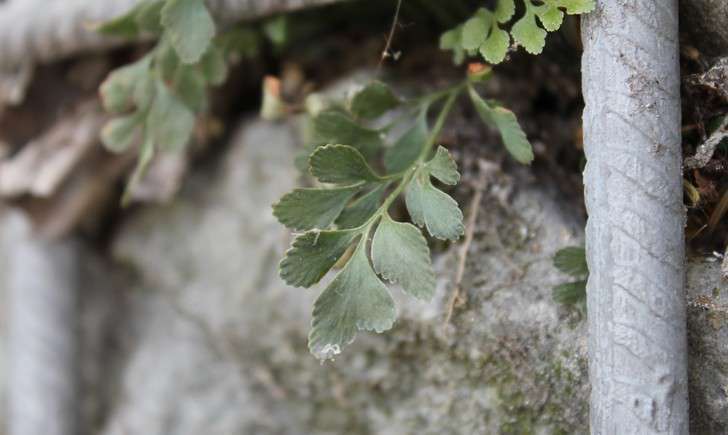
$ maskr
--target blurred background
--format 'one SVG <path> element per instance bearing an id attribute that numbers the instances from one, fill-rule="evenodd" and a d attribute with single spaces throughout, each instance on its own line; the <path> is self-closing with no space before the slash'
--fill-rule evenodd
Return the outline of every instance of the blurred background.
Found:
<path id="1" fill-rule="evenodd" d="M 299 108 L 311 92 L 341 99 L 351 86 L 379 78 L 408 98 L 461 80 L 466 69 L 437 47 L 440 34 L 467 19 L 483 1 L 403 0 L 394 38 L 380 67 L 396 8 L 396 1 L 222 0 L 207 2 L 221 27 L 240 35 L 225 84 L 210 90 L 208 109 L 197 117 L 191 145 L 181 152 L 157 154 L 145 176 L 128 191 L 129 206 L 120 205 L 136 162 L 136 148 L 113 154 L 100 145 L 100 131 L 109 118 L 99 99 L 99 87 L 110 72 L 143 56 L 155 45 L 150 39 L 100 36 L 93 28 L 130 10 L 134 0 L 0 0 L 0 435 L 19 435 L 446 434 L 565 434 L 588 432 L 588 391 L 584 305 L 553 300 L 552 288 L 570 279 L 552 265 L 553 254 L 564 247 L 582 245 L 585 219 L 582 190 L 580 47 L 578 20 L 570 17 L 560 31 L 549 35 L 544 54 L 536 57 L 514 50 L 485 86 L 485 93 L 514 111 L 533 145 L 537 160 L 527 168 L 507 156 L 497 133 L 482 126 L 469 104 L 458 104 L 439 139 L 456 158 L 464 180 L 450 192 L 466 214 L 470 242 L 431 244 L 438 281 L 434 302 L 424 303 L 394 293 L 400 315 L 393 329 L 383 334 L 361 333 L 344 354 L 323 365 L 308 353 L 307 339 L 313 302 L 322 288 L 288 288 L 278 277 L 278 265 L 292 236 L 272 215 L 271 204 L 308 179 L 294 165 L 305 144 L 306 118 L 295 110 L 260 114 L 265 103 Z M 699 433 L 728 433 L 728 293 L 720 266 L 727 243 L 728 147 L 721 139 L 713 154 L 685 171 L 690 263 L 688 275 L 692 426 Z M 682 3 L 685 155 L 691 157 L 702 142 L 725 126 L 728 103 L 728 11 L 724 3 L 705 0 Z"/>

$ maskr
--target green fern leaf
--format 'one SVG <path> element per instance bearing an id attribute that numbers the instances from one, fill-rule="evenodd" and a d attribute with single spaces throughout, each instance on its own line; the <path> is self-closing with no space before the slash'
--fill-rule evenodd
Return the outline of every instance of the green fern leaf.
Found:
<path id="1" fill-rule="evenodd" d="M 516 9 L 514 0 L 498 0 L 493 12 L 483 8 L 478 9 L 473 16 L 458 26 L 442 35 L 439 46 L 445 50 L 453 50 L 455 63 L 459 64 L 463 61 L 466 54 L 480 53 L 487 62 L 500 63 L 505 59 L 512 37 L 515 42 L 524 47 L 526 51 L 532 54 L 540 54 L 544 48 L 547 31 L 557 31 L 563 23 L 564 14 L 582 14 L 592 11 L 595 6 L 594 0 L 540 0 L 536 3 L 532 0 L 522 0 L 526 12 L 511 26 L 510 33 L 500 28 L 498 24 L 506 24 L 513 18 Z M 537 16 L 543 28 L 538 25 Z"/>
<path id="2" fill-rule="evenodd" d="M 128 12 L 113 19 L 100 24 L 94 28 L 95 31 L 105 35 L 124 38 L 132 38 L 137 37 L 140 31 L 136 21 L 136 17 L 139 11 L 146 3 L 139 3 Z"/>
<path id="3" fill-rule="evenodd" d="M 431 175 L 443 183 L 449 185 L 456 185 L 460 179 L 460 175 L 457 169 L 457 165 L 447 149 L 441 146 L 439 146 L 435 155 L 425 166 Z"/>
<path id="4" fill-rule="evenodd" d="M 456 65 L 460 65 L 465 58 L 466 54 L 462 44 L 462 36 L 463 26 L 462 24 L 442 34 L 440 40 L 440 49 L 445 50 L 453 50 L 453 61 Z"/>
<path id="5" fill-rule="evenodd" d="M 548 31 L 554 31 L 558 30 L 561 26 L 564 18 L 564 13 L 560 10 L 555 5 L 551 4 L 546 4 L 540 9 L 536 13 L 544 28 Z"/>
<path id="6" fill-rule="evenodd" d="M 576 281 L 574 282 L 564 283 L 553 288 L 552 296 L 555 302 L 566 305 L 573 305 L 582 301 L 586 298 L 586 281 Z"/>
<path id="7" fill-rule="evenodd" d="M 388 290 L 372 269 L 366 254 L 366 242 L 360 241 L 353 255 L 342 270 L 318 298 L 314 305 L 312 327 L 309 337 L 309 348 L 312 354 L 323 360 L 332 358 L 341 352 L 342 348 L 352 342 L 359 330 L 375 331 L 380 333 L 391 328 L 396 318 L 396 311 L 393 300 Z"/>
<path id="8" fill-rule="evenodd" d="M 498 0 L 494 13 L 496 20 L 500 23 L 506 23 L 512 18 L 515 13 L 515 4 L 514 0 Z"/>
<path id="9" fill-rule="evenodd" d="M 429 171 L 421 170 L 416 173 L 414 178 L 407 187 L 405 198 L 406 205 L 412 221 L 420 227 L 425 226 L 432 237 L 444 240 L 458 240 L 464 233 L 463 214 L 454 199 L 431 184 Z"/>
<path id="10" fill-rule="evenodd" d="M 131 198 L 131 195 L 143 178 L 146 173 L 147 169 L 153 158 L 155 153 L 155 144 L 151 135 L 147 132 L 140 148 L 139 155 L 136 166 L 126 187 L 121 202 L 123 207 L 124 206 L 128 205 Z"/>
<path id="11" fill-rule="evenodd" d="M 547 32 L 538 26 L 536 22 L 535 15 L 533 11 L 528 10 L 513 26 L 511 30 L 511 34 L 516 42 L 524 47 L 526 51 L 532 54 L 540 54 L 545 46 L 545 40 Z"/>
<path id="12" fill-rule="evenodd" d="M 360 190 L 362 186 L 347 186 L 328 189 L 300 188 L 284 196 L 278 203 L 273 206 L 273 212 L 277 219 L 285 226 L 295 230 L 305 231 L 316 229 L 326 229 L 335 221 L 350 199 Z"/>
<path id="13" fill-rule="evenodd" d="M 380 177 L 373 172 L 360 152 L 352 147 L 344 145 L 326 145 L 317 149 L 310 157 L 309 161 L 311 174 L 323 183 L 352 184 L 359 182 L 372 181 L 379 181 Z"/>
<path id="14" fill-rule="evenodd" d="M 396 173 L 402 171 L 412 165 L 417 159 L 426 143 L 428 134 L 428 127 L 426 114 L 426 110 L 422 110 L 411 127 L 396 141 L 394 145 L 386 150 L 384 158 L 385 167 L 389 173 Z"/>
<path id="15" fill-rule="evenodd" d="M 281 262 L 280 267 L 280 276 L 289 285 L 307 288 L 320 281 L 323 277 L 335 264 L 341 257 L 359 232 L 353 231 L 311 231 L 297 237 Z"/>
<path id="16" fill-rule="evenodd" d="M 164 5 L 164 0 L 158 0 L 160 1 L 143 2 L 139 4 L 137 12 L 134 17 L 135 22 L 140 32 L 144 33 L 157 34 L 161 33 L 163 30 L 161 23 L 161 11 Z"/>
<path id="17" fill-rule="evenodd" d="M 338 228 L 345 229 L 358 227 L 362 225 L 376 213 L 379 208 L 387 183 L 379 185 L 369 192 L 356 199 L 342 211 L 340 215 L 335 222 Z"/>
<path id="18" fill-rule="evenodd" d="M 476 14 L 465 22 L 462 31 L 462 38 L 461 42 L 462 46 L 465 50 L 478 50 L 485 41 L 491 26 L 492 16 L 487 10 L 480 8 Z"/>
<path id="19" fill-rule="evenodd" d="M 194 112 L 202 112 L 207 106 L 207 90 L 205 78 L 199 69 L 185 64 L 180 64 L 176 71 L 172 82 L 172 86 L 176 94 L 183 103 L 187 107 Z"/>
<path id="20" fill-rule="evenodd" d="M 196 63 L 207 50 L 216 31 L 214 22 L 203 0 L 167 0 L 161 12 L 161 22 L 168 34 L 170 41 L 183 63 Z"/>
<path id="21" fill-rule="evenodd" d="M 118 69 L 111 73 L 101 85 L 100 90 L 101 100 L 105 110 L 111 113 L 122 113 L 131 109 L 134 105 L 134 95 L 139 86 L 150 74 L 149 70 L 151 62 L 151 58 L 147 56 L 136 62 Z"/>
<path id="22" fill-rule="evenodd" d="M 195 122 L 195 117 L 192 111 L 180 100 L 170 92 L 165 84 L 158 80 L 156 87 L 156 96 L 150 108 L 146 124 L 146 128 L 151 132 L 153 140 L 161 149 L 172 151 L 178 151 L 184 148 L 191 136 Z"/>
<path id="23" fill-rule="evenodd" d="M 479 51 L 484 58 L 489 62 L 495 64 L 500 63 L 505 59 L 511 44 L 511 38 L 507 31 L 501 29 L 496 25 L 494 25 L 491 33 L 480 47 Z"/>
<path id="24" fill-rule="evenodd" d="M 136 113 L 134 114 L 120 117 L 113 119 L 106 124 L 102 130 L 101 135 L 102 142 L 109 151 L 116 153 L 120 153 L 128 150 L 137 134 L 137 129 L 142 122 L 142 117 Z"/>
<path id="25" fill-rule="evenodd" d="M 314 142 L 322 145 L 329 144 L 346 144 L 355 148 L 361 152 L 366 158 L 370 158 L 376 154 L 381 148 L 383 144 L 381 131 L 366 128 L 361 126 L 354 121 L 349 114 L 335 109 L 330 109 L 322 112 L 315 117 L 313 122 L 314 134 Z"/>
<path id="26" fill-rule="evenodd" d="M 309 345 L 311 352 L 320 359 L 330 359 L 352 341 L 359 330 L 383 331 L 390 328 L 395 318 L 394 303 L 386 287 L 377 275 L 401 286 L 406 293 L 423 300 L 429 300 L 434 293 L 435 279 L 426 238 L 415 225 L 392 221 L 388 210 L 404 191 L 405 202 L 415 223 L 426 228 L 435 238 L 456 240 L 464 233 L 463 216 L 455 200 L 432 185 L 431 176 L 450 186 L 456 184 L 460 178 L 455 161 L 445 148 L 439 147 L 430 160 L 425 161 L 458 95 L 466 88 L 469 81 L 419 101 L 414 107 L 418 114 L 412 124 L 384 154 L 384 165 L 388 172 L 386 176 L 379 176 L 368 162 L 367 157 L 381 157 L 384 133 L 396 128 L 392 123 L 378 130 L 367 127 L 367 120 L 377 118 L 395 107 L 394 102 L 384 103 L 386 90 L 379 85 L 354 95 L 348 106 L 333 103 L 328 107 L 338 107 L 321 111 L 312 120 L 314 143 L 308 163 L 310 172 L 319 182 L 336 184 L 335 188 L 297 189 L 283 197 L 272 209 L 280 222 L 292 229 L 309 232 L 297 237 L 280 265 L 281 279 L 292 285 L 308 287 L 320 281 L 346 254 L 358 237 L 354 254 L 316 301 Z M 428 107 L 445 98 L 433 131 L 429 131 L 427 120 Z M 367 156 L 361 149 L 370 149 L 372 156 Z M 367 253 L 371 235 L 371 255 Z"/>
<path id="27" fill-rule="evenodd" d="M 378 226 L 372 242 L 372 259 L 375 271 L 388 281 L 400 284 L 405 292 L 421 300 L 429 301 L 433 296 L 435 289 L 435 274 L 432 268 L 429 249 L 426 240 L 419 229 L 408 223 L 401 223 L 393 221 L 388 214 L 384 214 Z"/>
<path id="28" fill-rule="evenodd" d="M 207 51 L 200 60 L 200 69 L 205 81 L 211 85 L 216 86 L 223 84 L 226 80 L 228 75 L 228 68 L 224 53 L 222 49 L 213 45 Z"/>
<path id="29" fill-rule="evenodd" d="M 595 0 L 549 0 L 554 3 L 557 7 L 564 8 L 567 14 L 574 15 L 579 14 L 583 14 L 591 12 L 595 9 L 596 5 Z"/>
<path id="30" fill-rule="evenodd" d="M 388 86 L 381 82 L 375 81 L 362 88 L 353 95 L 350 102 L 350 111 L 355 117 L 365 119 L 374 119 L 379 117 L 398 106 L 401 103 Z"/>
<path id="31" fill-rule="evenodd" d="M 521 127 L 514 113 L 502 107 L 498 106 L 491 107 L 486 101 L 482 99 L 474 89 L 470 87 L 469 94 L 472 102 L 481 118 L 486 124 L 499 130 L 503 141 L 506 148 L 513 157 L 518 161 L 524 164 L 528 164 L 533 161 L 534 157 L 532 147 Z"/>
<path id="32" fill-rule="evenodd" d="M 554 287 L 553 292 L 553 299 L 558 303 L 568 305 L 575 304 L 582 301 L 586 298 L 586 279 L 589 274 L 585 250 L 583 247 L 568 247 L 560 250 L 554 255 L 553 262 L 554 266 L 562 272 L 580 280 L 566 283 Z"/>
<path id="33" fill-rule="evenodd" d="M 558 251 L 555 255 L 553 261 L 555 267 L 564 273 L 565 273 L 574 277 L 582 277 L 589 274 L 588 266 L 587 266 L 585 249 L 582 247 L 568 247 Z"/>

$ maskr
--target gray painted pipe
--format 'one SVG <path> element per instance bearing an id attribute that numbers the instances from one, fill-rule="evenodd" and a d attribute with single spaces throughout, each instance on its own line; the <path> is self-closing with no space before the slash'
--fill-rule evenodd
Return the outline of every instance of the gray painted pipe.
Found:
<path id="1" fill-rule="evenodd" d="M 78 314 L 77 299 L 79 256 L 77 243 L 67 240 L 53 242 L 37 239 L 27 222 L 18 217 L 9 220 L 13 237 L 6 251 L 10 257 L 7 278 L 9 294 L 9 348 L 8 413 L 9 435 L 75 435 L 79 434 L 78 415 L 78 343 L 77 324 Z"/>
<path id="2" fill-rule="evenodd" d="M 682 162 L 677 0 L 598 0 L 597 10 L 583 19 L 583 88 L 586 105 L 584 116 L 584 142 L 588 162 L 584 175 L 586 200 L 589 217 L 586 231 L 587 253 L 590 274 L 587 290 L 591 392 L 591 434 L 688 434 L 686 313 L 684 287 L 684 233 L 685 215 L 682 199 Z"/>

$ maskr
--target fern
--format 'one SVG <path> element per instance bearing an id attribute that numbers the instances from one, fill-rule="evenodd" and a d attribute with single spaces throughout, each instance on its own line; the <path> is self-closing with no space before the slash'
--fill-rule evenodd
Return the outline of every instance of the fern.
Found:
<path id="1" fill-rule="evenodd" d="M 127 187 L 122 203 L 128 203 L 130 193 L 143 176 L 156 151 L 178 152 L 185 148 L 193 132 L 197 115 L 205 111 L 208 105 L 207 96 L 209 87 L 223 84 L 228 75 L 228 59 L 233 53 L 254 54 L 258 36 L 248 30 L 234 30 L 215 39 L 215 24 L 202 0 L 159 0 L 142 2 L 126 14 L 96 28 L 99 32 L 110 35 L 130 38 L 148 35 L 157 37 L 159 41 L 151 51 L 138 61 L 113 71 L 101 86 L 100 92 L 104 109 L 116 116 L 102 129 L 102 141 L 108 150 L 117 153 L 126 152 L 135 144 L 139 143 L 139 156 L 136 168 Z"/>
<path id="2" fill-rule="evenodd" d="M 582 303 L 586 297 L 586 283 L 589 273 L 584 247 L 568 247 L 558 251 L 553 258 L 553 263 L 556 268 L 562 272 L 576 279 L 575 281 L 567 282 L 554 287 L 553 292 L 553 299 L 557 302 L 566 305 L 572 305 Z"/>
<path id="3" fill-rule="evenodd" d="M 455 200 L 437 186 L 456 186 L 461 176 L 449 151 L 436 142 L 457 99 L 466 93 L 483 123 L 499 132 L 506 149 L 516 161 L 527 164 L 534 159 L 532 148 L 514 113 L 478 93 L 477 85 L 491 76 L 491 68 L 473 63 L 466 79 L 450 87 L 413 100 L 403 100 L 383 83 L 375 81 L 357 89 L 346 102 L 327 102 L 312 94 L 304 104 L 311 116 L 309 145 L 296 162 L 316 179 L 315 187 L 295 189 L 272 207 L 279 222 L 298 233 L 280 264 L 280 277 L 290 285 L 308 288 L 320 282 L 332 269 L 339 269 L 315 303 L 309 341 L 310 352 L 324 361 L 333 357 L 354 340 L 358 330 L 382 332 L 391 328 L 396 320 L 396 307 L 385 282 L 400 286 L 405 293 L 420 300 L 431 300 L 435 290 L 435 276 L 425 233 L 436 239 L 456 241 L 464 234 L 463 214 Z M 203 0 L 144 0 L 126 14 L 97 28 L 100 32 L 121 37 L 155 36 L 159 43 L 142 59 L 113 71 L 100 88 L 105 110 L 118 115 L 103 128 L 102 141 L 112 152 L 124 152 L 139 142 L 139 160 L 122 202 L 139 181 L 157 151 L 177 151 L 185 147 L 193 131 L 196 116 L 207 108 L 207 88 L 223 83 L 227 76 L 227 61 L 234 51 L 251 56 L 257 53 L 258 33 L 240 28 L 217 37 L 215 24 Z M 524 0 L 525 12 L 507 32 L 504 27 L 516 13 L 515 0 L 499 0 L 493 11 L 481 7 L 469 20 L 441 36 L 440 47 L 454 51 L 456 63 L 478 52 L 492 64 L 504 61 L 513 39 L 533 54 L 542 51 L 547 31 L 558 30 L 565 14 L 585 13 L 594 7 L 594 0 Z M 290 111 L 278 93 L 278 82 L 269 77 L 264 85 L 263 116 L 275 119 Z M 288 39 L 286 19 L 280 16 L 264 23 L 261 30 L 278 49 Z M 394 203 L 402 198 L 412 223 L 396 221 L 389 213 Z M 579 292 L 579 281 L 558 292 L 564 300 Z M 438 113 L 431 128 L 428 121 L 434 108 Z M 405 131 L 392 139 L 393 131 Z"/>
<path id="4" fill-rule="evenodd" d="M 516 11 L 515 0 L 498 0 L 494 11 L 482 7 L 468 20 L 442 35 L 440 42 L 440 48 L 454 51 L 454 61 L 459 64 L 468 56 L 473 56 L 479 53 L 488 63 L 497 64 L 504 61 L 513 41 L 532 54 L 540 54 L 544 47 L 547 33 L 560 29 L 565 14 L 576 15 L 592 11 L 595 6 L 594 0 L 521 0 L 524 6 L 524 13 L 512 26 L 508 32 L 502 27 L 511 21 Z"/>
<path id="5" fill-rule="evenodd" d="M 282 224 L 301 233 L 295 239 L 280 266 L 282 280 L 293 286 L 310 287 L 318 282 L 339 262 L 346 262 L 315 303 L 308 347 L 314 355 L 323 360 L 332 358 L 354 339 L 358 330 L 382 332 L 391 328 L 397 316 L 394 302 L 384 281 L 399 285 L 406 294 L 425 301 L 432 299 L 435 288 L 435 274 L 432 268 L 427 241 L 421 229 L 436 239 L 456 241 L 464 234 L 463 215 L 455 200 L 436 186 L 433 179 L 445 185 L 456 185 L 460 178 L 456 163 L 446 148 L 434 145 L 458 96 L 467 92 L 482 118 L 499 130 L 508 147 L 520 161 L 529 162 L 533 157 L 530 147 L 513 114 L 493 102 L 487 103 L 475 89 L 476 81 L 489 78 L 489 74 L 477 74 L 445 90 L 411 101 L 403 101 L 381 82 L 373 82 L 354 93 L 347 103 L 333 105 L 313 116 L 313 147 L 307 162 L 310 173 L 320 184 L 312 188 L 299 188 L 284 196 L 273 208 L 274 214 Z M 392 204 L 402 195 L 413 224 L 395 221 L 389 213 Z M 387 133 L 400 122 L 403 112 L 410 126 L 389 144 L 385 139 Z M 382 128 L 372 128 L 372 121 L 380 120 L 392 111 L 396 121 Z M 428 127 L 428 113 L 439 103 L 440 107 L 433 128 Z"/>

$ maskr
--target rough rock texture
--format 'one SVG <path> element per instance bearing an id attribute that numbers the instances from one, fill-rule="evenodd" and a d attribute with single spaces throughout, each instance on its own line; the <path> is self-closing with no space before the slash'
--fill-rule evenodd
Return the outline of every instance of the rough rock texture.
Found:
<path id="1" fill-rule="evenodd" d="M 181 434 L 276 433 L 524 433 L 543 429 L 553 433 L 557 428 L 571 433 L 583 427 L 586 401 L 584 341 L 578 313 L 560 309 L 550 299 L 551 286 L 563 280 L 550 265 L 550 255 L 559 247 L 578 242 L 579 223 L 564 215 L 551 195 L 528 187 L 516 194 L 512 206 L 495 205 L 499 200 L 487 195 L 468 261 L 464 290 L 468 301 L 455 311 L 454 327 L 443 325 L 444 306 L 450 297 L 454 254 L 441 255 L 437 264 L 443 278 L 434 304 L 400 300 L 400 319 L 392 332 L 381 336 L 361 334 L 349 351 L 333 363 L 321 366 L 305 349 L 314 291 L 288 288 L 276 277 L 277 262 L 289 242 L 286 232 L 273 218 L 268 205 L 293 186 L 296 177 L 291 160 L 293 141 L 286 127 L 256 123 L 244 126 L 220 168 L 210 169 L 217 176 L 198 175 L 175 205 L 141 213 L 118 234 L 113 254 L 139 272 L 141 278 L 140 309 L 134 320 L 140 340 L 135 343 L 120 382 L 120 399 L 104 434 L 145 433 Z"/>
<path id="2" fill-rule="evenodd" d="M 689 264 L 687 281 L 688 301 L 689 359 L 690 370 L 689 375 L 691 420 L 691 432 L 697 434 L 725 434 L 728 430 L 728 281 L 720 277 L 720 262 L 716 257 L 703 260 L 696 260 Z"/>
<path id="3" fill-rule="evenodd" d="M 457 248 L 445 249 L 435 258 L 440 280 L 434 303 L 425 304 L 398 297 L 400 317 L 393 330 L 383 335 L 364 334 L 335 361 L 322 366 L 307 352 L 306 341 L 312 303 L 320 288 L 309 291 L 286 287 L 276 276 L 277 263 L 289 240 L 288 234 L 272 217 L 269 205 L 295 184 L 296 174 L 291 161 L 295 138 L 288 126 L 249 121 L 242 125 L 229 150 L 219 161 L 194 174 L 179 200 L 168 206 L 144 210 L 132 218 L 115 237 L 113 256 L 137 276 L 121 301 L 114 302 L 116 354 L 117 371 L 109 382 L 110 409 L 100 432 L 107 435 L 134 433 L 165 434 L 409 434 L 586 433 L 588 404 L 585 327 L 582 312 L 557 306 L 551 299 L 551 287 L 568 279 L 554 270 L 550 258 L 556 249 L 581 242 L 581 225 L 545 186 L 515 184 L 504 174 L 485 191 L 462 283 L 465 303 L 455 309 L 452 325 L 444 325 L 444 313 L 452 292 Z M 695 384 L 692 394 L 710 405 L 694 415 L 694 424 L 725 431 L 726 397 L 717 387 L 726 377 L 724 340 L 693 361 Z M 709 327 L 696 315 L 709 318 L 712 308 L 691 317 L 692 334 L 707 342 L 718 342 L 726 327 Z M 718 262 L 701 264 L 700 276 L 717 276 Z M 705 293 L 703 283 L 695 283 L 691 289 Z M 511 196 L 499 194 L 514 189 Z"/>
<path id="4" fill-rule="evenodd" d="M 285 127 L 257 125 L 243 130 L 243 135 L 225 159 L 224 167 L 211 172 L 227 174 L 222 177 L 199 176 L 190 181 L 186 194 L 172 205 L 142 213 L 121 232 L 114 248 L 115 256 L 134 267 L 145 279 L 132 301 L 136 308 L 133 322 L 139 342 L 133 347 L 120 387 L 120 399 L 104 434 L 143 433 L 198 434 L 265 433 L 266 428 L 296 427 L 285 409 L 266 406 L 266 379 L 275 393 L 268 395 L 271 400 L 281 401 L 281 392 L 275 386 L 270 359 L 283 358 L 289 361 L 305 350 L 305 341 L 295 350 L 287 348 L 287 336 L 305 332 L 310 298 L 302 291 L 282 287 L 275 279 L 277 260 L 285 248 L 286 238 L 270 212 L 271 201 L 293 186 L 297 174 L 290 163 L 292 135 Z M 159 222 L 171 232 L 160 231 Z"/>
<path id="5" fill-rule="evenodd" d="M 398 297 L 400 319 L 393 330 L 383 335 L 362 334 L 343 356 L 323 367 L 307 353 L 306 340 L 312 303 L 322 286 L 309 291 L 285 287 L 276 276 L 276 266 L 291 237 L 270 215 L 270 204 L 295 184 L 296 173 L 291 163 L 295 136 L 287 125 L 245 122 L 226 153 L 193 173 L 179 198 L 168 206 L 135 210 L 113 240 L 113 265 L 87 252 L 82 322 L 84 341 L 82 364 L 85 398 L 82 411 L 90 433 L 98 434 L 374 434 L 587 433 L 588 396 L 584 313 L 557 306 L 551 300 L 551 287 L 568 279 L 552 269 L 549 258 L 556 249 L 580 242 L 582 224 L 543 179 L 530 184 L 500 176 L 483 198 L 462 286 L 466 301 L 455 309 L 452 325 L 443 325 L 446 306 L 452 293 L 458 246 L 437 245 L 436 264 L 441 279 L 434 303 L 426 305 Z M 728 433 L 728 358 L 726 316 L 726 282 L 718 279 L 719 262 L 697 261 L 689 267 L 690 372 L 693 433 Z M 4 312 L 0 308 L 0 435 L 3 431 L 4 351 Z M 0 222 L 0 307 L 4 307 L 3 264 L 9 254 L 3 248 Z M 458 200 L 467 205 L 471 197 L 459 191 Z"/>
<path id="6" fill-rule="evenodd" d="M 551 287 L 568 279 L 552 269 L 549 256 L 557 249 L 581 241 L 581 224 L 544 183 L 523 184 L 525 171 L 514 178 L 502 174 L 485 190 L 461 288 L 467 300 L 456 308 L 451 326 L 444 325 L 445 307 L 452 294 L 458 247 L 441 247 L 435 261 L 440 281 L 434 303 L 425 304 L 398 297 L 400 319 L 393 330 L 383 335 L 362 334 L 340 359 L 322 366 L 306 351 L 311 305 L 320 288 L 310 291 L 288 288 L 276 277 L 276 265 L 290 238 L 270 214 L 269 204 L 295 184 L 296 174 L 291 161 L 295 135 L 289 126 L 246 121 L 218 163 L 210 163 L 193 174 L 179 199 L 166 207 L 139 210 L 115 237 L 112 251 L 118 263 L 110 265 L 91 252 L 86 252 L 82 303 L 84 420 L 91 433 L 115 434 L 359 434 L 586 433 L 588 398 L 584 313 L 552 303 Z M 718 276 L 720 261 L 696 261 L 689 266 L 692 433 L 721 434 L 728 428 L 728 366 L 726 312 L 728 289 Z M 0 386 L 3 382 L 3 321 L 0 313 Z M 0 254 L 0 277 L 7 276 L 2 266 L 8 256 Z M 468 204 L 469 196 L 459 193 L 461 203 Z M 5 286 L 0 278 L 0 298 Z"/>
<path id="7" fill-rule="evenodd" d="M 551 189 L 551 180 L 537 179 L 529 169 L 497 174 L 484 192 L 461 286 L 465 301 L 455 308 L 450 326 L 443 321 L 453 290 L 460 246 L 435 245 L 439 283 L 434 303 L 423 304 L 395 293 L 401 315 L 393 330 L 382 335 L 362 334 L 337 360 L 322 366 L 307 351 L 306 340 L 313 301 L 323 286 L 308 291 L 285 286 L 277 276 L 277 264 L 290 241 L 290 235 L 271 215 L 270 204 L 298 183 L 293 161 L 299 134 L 292 125 L 249 121 L 241 123 L 227 150 L 194 170 L 179 197 L 168 205 L 132 211 L 112 239 L 110 252 L 84 252 L 81 302 L 83 421 L 90 434 L 117 435 L 342 434 L 574 434 L 587 433 L 588 389 L 584 313 L 578 309 L 560 307 L 551 300 L 551 288 L 570 279 L 553 269 L 550 258 L 557 249 L 582 242 L 582 225 L 577 210 Z M 693 433 L 725 433 L 728 429 L 726 309 L 726 283 L 719 281 L 719 262 L 699 261 L 690 267 L 691 392 Z M 458 114 L 451 121 L 464 140 L 452 149 L 462 162 L 499 153 L 500 144 L 478 135 L 462 134 L 472 122 Z M 468 213 L 472 192 L 468 185 L 478 179 L 471 161 L 456 196 Z M 2 304 L 7 248 L 3 248 L 3 234 L 9 227 L 0 223 L 0 300 Z M 3 401 L 3 314 L 0 310 L 0 407 Z M 113 265 L 103 258 L 112 255 Z"/>

